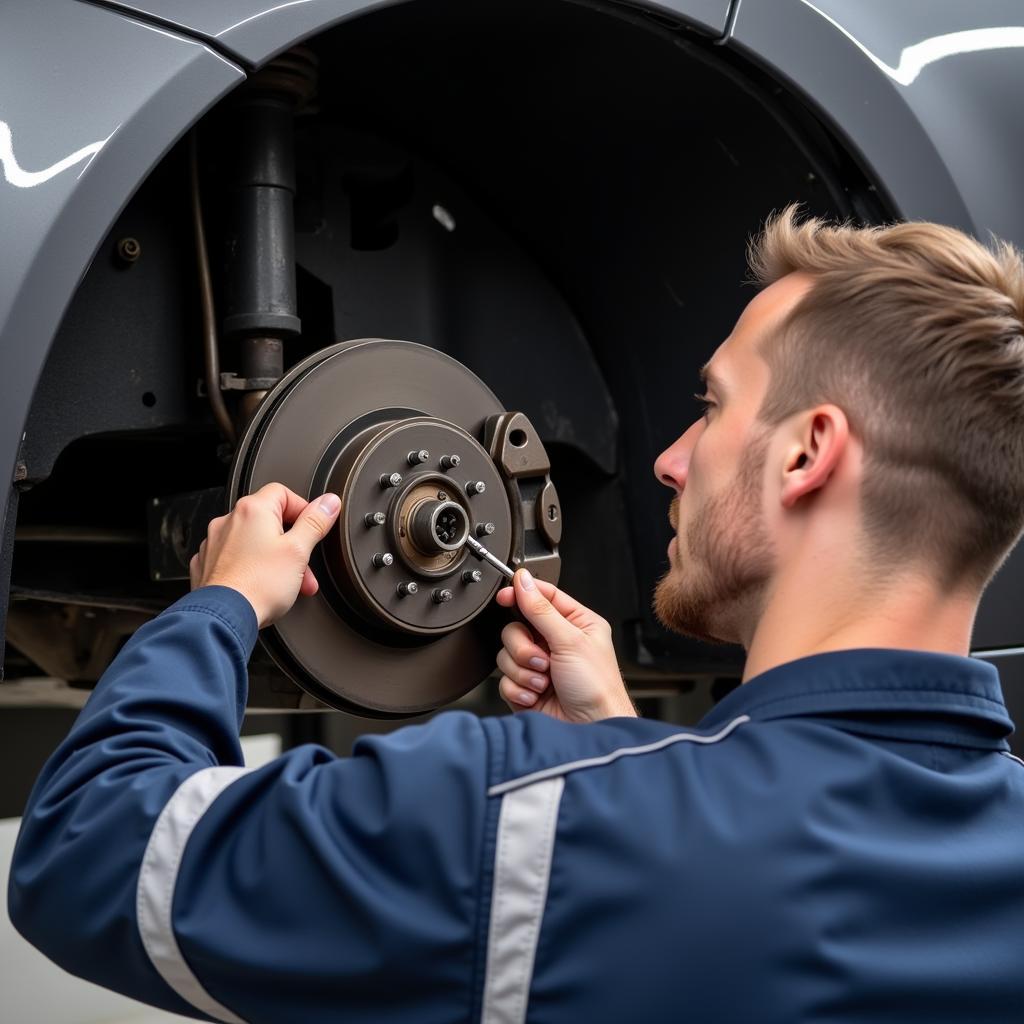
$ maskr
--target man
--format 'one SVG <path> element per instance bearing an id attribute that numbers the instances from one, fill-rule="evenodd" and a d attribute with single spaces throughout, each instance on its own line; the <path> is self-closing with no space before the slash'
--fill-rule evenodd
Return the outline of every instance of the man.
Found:
<path id="1" fill-rule="evenodd" d="M 978 597 L 1024 524 L 1024 268 L 1011 248 L 988 250 L 954 230 L 921 223 L 866 230 L 796 222 L 791 209 L 769 224 L 750 261 L 763 287 L 705 369 L 707 411 L 654 464 L 657 477 L 674 490 L 669 568 L 655 601 L 664 623 L 695 636 L 743 643 L 748 653 L 742 684 L 691 730 L 633 717 L 604 621 L 568 596 L 520 571 L 498 602 L 519 605 L 544 643 L 513 623 L 503 633 L 501 694 L 515 708 L 545 712 L 481 720 L 462 712 L 360 742 L 349 760 L 307 745 L 254 772 L 237 767 L 247 659 L 257 631 L 317 587 L 306 560 L 338 513 L 333 495 L 307 502 L 272 484 L 214 523 L 192 568 L 195 591 L 141 629 L 117 658 L 35 786 L 17 848 L 8 899 L 18 929 L 69 970 L 169 1009 L 230 1021 L 864 1021 L 1014 1021 L 1024 1020 L 1024 766 L 1008 752 L 1009 721 L 994 668 L 966 657 Z"/>

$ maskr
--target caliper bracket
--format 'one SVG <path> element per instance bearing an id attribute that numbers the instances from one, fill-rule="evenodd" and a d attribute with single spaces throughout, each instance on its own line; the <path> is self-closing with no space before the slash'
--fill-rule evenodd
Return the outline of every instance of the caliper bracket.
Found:
<path id="1" fill-rule="evenodd" d="M 504 481 L 512 512 L 513 532 L 513 545 L 510 564 L 516 567 L 526 567 L 535 577 L 557 584 L 561 566 L 558 546 L 562 533 L 562 512 L 556 489 L 550 478 L 550 459 L 536 430 L 526 415 L 520 412 L 507 412 L 487 418 L 484 429 L 484 444 L 499 470 Z"/>

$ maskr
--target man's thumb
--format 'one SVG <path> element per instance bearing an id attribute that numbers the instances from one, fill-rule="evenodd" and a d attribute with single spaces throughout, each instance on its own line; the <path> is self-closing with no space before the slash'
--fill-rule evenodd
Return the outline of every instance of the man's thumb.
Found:
<path id="1" fill-rule="evenodd" d="M 308 554 L 312 553 L 313 548 L 325 537 L 337 518 L 341 502 L 338 494 L 326 493 L 318 498 L 312 499 L 294 523 L 289 532 L 299 538 L 303 543 Z"/>
<path id="2" fill-rule="evenodd" d="M 520 568 L 515 574 L 513 582 L 518 607 L 528 621 L 552 647 L 570 643 L 580 631 L 566 620 L 563 616 L 542 594 L 528 571 Z"/>

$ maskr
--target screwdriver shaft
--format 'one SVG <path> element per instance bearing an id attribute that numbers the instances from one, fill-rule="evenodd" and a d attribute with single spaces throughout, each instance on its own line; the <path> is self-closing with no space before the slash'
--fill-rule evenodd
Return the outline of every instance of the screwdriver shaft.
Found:
<path id="1" fill-rule="evenodd" d="M 475 556 L 479 559 L 486 562 L 495 568 L 510 580 L 514 577 L 514 570 L 507 565 L 494 555 L 474 538 L 470 536 L 466 538 L 466 545 Z"/>

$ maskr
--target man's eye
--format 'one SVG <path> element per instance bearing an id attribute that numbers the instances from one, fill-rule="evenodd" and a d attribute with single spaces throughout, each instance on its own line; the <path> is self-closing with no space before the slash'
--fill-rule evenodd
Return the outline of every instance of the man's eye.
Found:
<path id="1" fill-rule="evenodd" d="M 708 399 L 706 395 L 702 395 L 695 393 L 693 397 L 697 399 L 704 407 L 702 414 L 706 420 L 709 409 L 716 406 L 716 403 L 709 399 Z"/>

